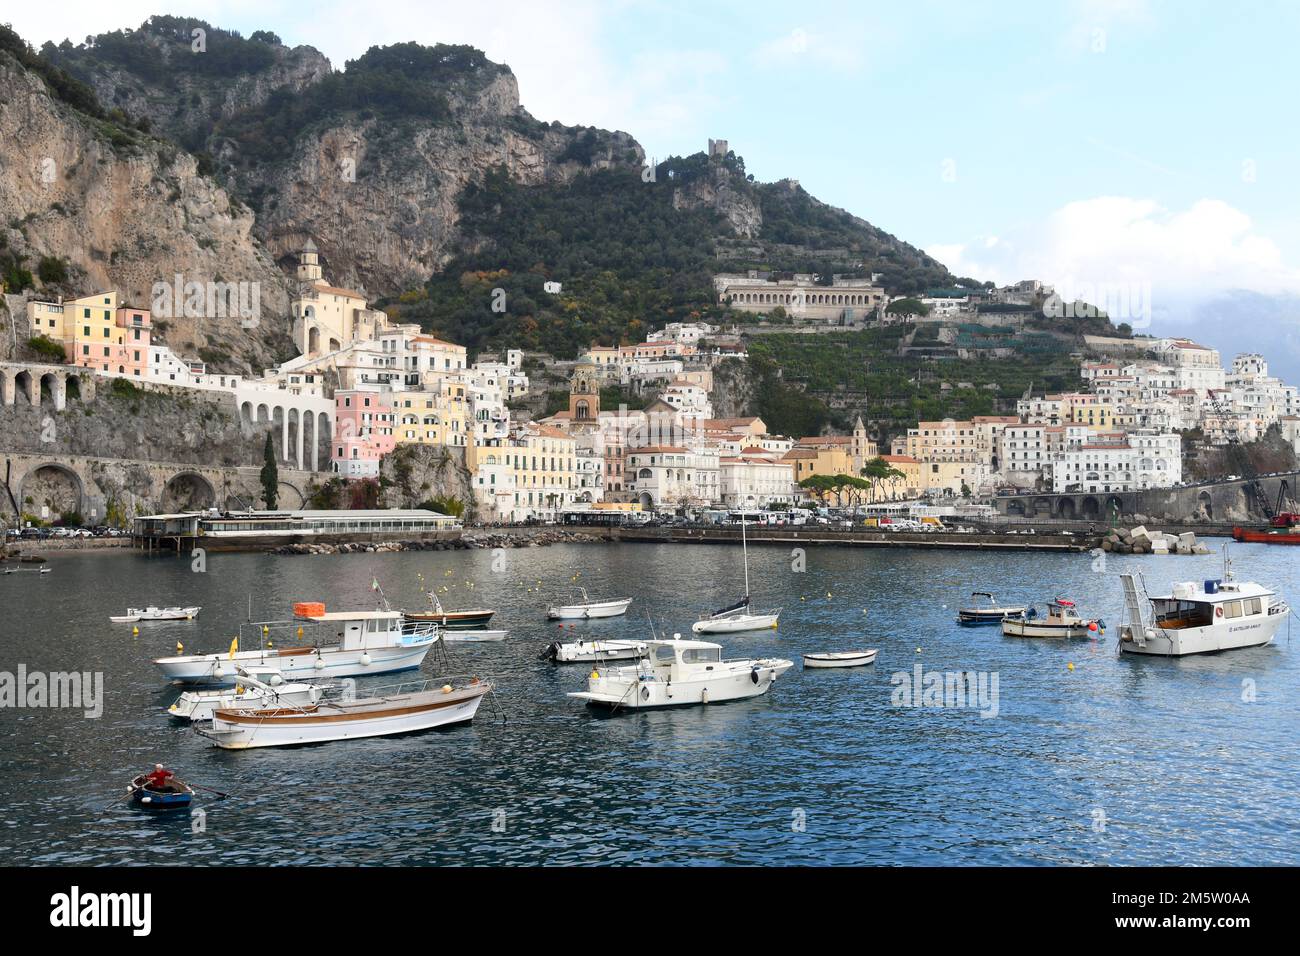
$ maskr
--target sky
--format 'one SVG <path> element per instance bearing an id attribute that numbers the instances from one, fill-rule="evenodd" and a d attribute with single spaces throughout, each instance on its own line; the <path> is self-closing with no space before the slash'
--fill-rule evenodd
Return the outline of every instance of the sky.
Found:
<path id="1" fill-rule="evenodd" d="M 710 137 L 726 139 L 759 180 L 795 178 L 814 195 L 930 252 L 957 274 L 1000 283 L 1033 277 L 1069 289 L 1135 303 L 1131 324 L 1139 328 L 1213 316 L 1214 303 L 1242 289 L 1289 305 L 1269 321 L 1300 321 L 1300 138 L 1295 115 L 1300 4 L 1259 0 L 1239 6 L 1188 0 L 1060 0 L 977 2 L 934 0 L 777 3 L 723 0 L 458 0 L 287 3 L 276 0 L 116 0 L 111 4 L 75 1 L 24 5 L 0 13 L 33 45 L 135 25 L 154 13 L 188 14 L 243 33 L 271 29 L 287 44 L 316 46 L 338 69 L 371 46 L 408 40 L 472 44 L 515 70 L 525 108 L 542 120 L 626 130 L 655 158 L 700 151 Z"/>

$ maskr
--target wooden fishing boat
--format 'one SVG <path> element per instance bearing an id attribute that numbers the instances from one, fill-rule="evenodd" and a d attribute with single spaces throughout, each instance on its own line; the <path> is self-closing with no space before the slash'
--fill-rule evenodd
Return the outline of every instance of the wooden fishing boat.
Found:
<path id="1" fill-rule="evenodd" d="M 448 685 L 432 687 L 437 681 L 423 681 L 372 690 L 373 696 L 351 700 L 327 701 L 315 705 L 254 710 L 216 710 L 210 727 L 195 729 L 221 749 L 246 749 L 319 743 L 332 741 L 412 733 L 472 720 L 482 700 L 493 688 L 491 682 L 475 678 L 458 688 Z"/>
<path id="2" fill-rule="evenodd" d="M 828 652 L 803 655 L 804 668 L 850 668 L 868 665 L 874 663 L 879 649 L 870 649 L 861 651 L 837 652 Z"/>
<path id="3" fill-rule="evenodd" d="M 154 810 L 168 810 L 183 809 L 189 807 L 196 792 L 187 784 L 174 777 L 160 785 L 148 783 L 145 775 L 141 774 L 132 780 L 128 788 L 133 804 L 143 809 Z"/>
<path id="4" fill-rule="evenodd" d="M 1083 619 L 1076 611 L 1075 602 L 1059 598 L 1047 604 L 1047 614 L 1040 618 L 1035 608 L 1028 608 L 1024 614 L 1004 617 L 1001 622 L 1002 632 L 1005 636 L 1037 637 L 1087 638 L 1104 630 L 1104 621 Z"/>
<path id="5" fill-rule="evenodd" d="M 431 588 L 426 593 L 430 606 L 429 611 L 416 612 L 410 611 L 402 611 L 406 622 L 435 624 L 446 630 L 460 630 L 486 627 L 496 611 L 490 609 L 467 609 L 455 611 L 447 611 Z"/>

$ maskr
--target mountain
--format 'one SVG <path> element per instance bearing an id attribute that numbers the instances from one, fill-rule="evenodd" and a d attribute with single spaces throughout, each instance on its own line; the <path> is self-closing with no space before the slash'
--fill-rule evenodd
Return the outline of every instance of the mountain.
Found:
<path id="1" fill-rule="evenodd" d="M 396 313 L 473 346 L 524 345 L 570 354 L 592 340 L 616 342 L 668 320 L 717 312 L 710 276 L 717 271 L 753 268 L 861 275 L 880 273 L 889 292 L 909 293 L 954 281 L 944 267 L 921 251 L 853 215 L 821 203 L 792 181 L 756 183 L 734 151 L 671 158 L 648 171 L 643 148 L 627 133 L 543 122 L 522 109 L 514 73 L 468 46 L 401 44 L 373 48 L 338 72 L 310 46 L 287 47 L 271 32 L 244 37 L 193 18 L 155 16 L 138 28 L 44 46 L 27 71 L 44 79 L 60 76 L 88 92 L 95 111 L 133 139 L 171 150 L 248 222 L 248 255 L 288 267 L 308 237 L 316 243 L 332 280 L 364 289 Z M 74 244 L 67 255 L 89 273 L 92 251 Z M 103 282 L 115 279 L 116 248 L 107 243 Z M 564 294 L 553 297 L 542 290 L 547 279 L 563 282 Z"/>
<path id="2" fill-rule="evenodd" d="M 262 316 L 283 316 L 288 308 L 288 285 L 281 270 L 253 235 L 254 213 L 200 171 L 194 155 L 127 122 L 124 115 L 102 109 L 92 92 L 37 57 L 7 28 L 0 27 L 0 150 L 0 274 L 9 293 L 33 284 L 32 270 L 47 279 L 43 292 L 81 294 L 114 287 L 125 291 L 129 302 L 148 307 L 155 282 L 215 280 L 258 283 Z M 158 322 L 165 340 L 189 354 L 206 354 L 233 367 L 262 368 L 287 346 L 284 334 L 269 323 L 246 329 L 239 316 L 192 318 L 180 316 Z"/>

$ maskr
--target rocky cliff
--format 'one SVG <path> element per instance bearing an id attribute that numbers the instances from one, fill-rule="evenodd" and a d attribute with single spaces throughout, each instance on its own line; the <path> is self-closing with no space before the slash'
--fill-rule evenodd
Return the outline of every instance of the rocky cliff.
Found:
<path id="1" fill-rule="evenodd" d="M 187 282 L 246 282 L 258 290 L 260 313 L 255 327 L 237 315 L 217 315 L 218 309 L 195 309 L 158 322 L 159 337 L 185 355 L 208 351 L 231 368 L 261 369 L 282 350 L 289 293 L 283 275 L 253 235 L 254 214 L 197 169 L 196 158 L 171 144 L 87 115 L 56 99 L 42 78 L 0 50 L 0 192 L 0 246 L 19 261 L 34 262 L 45 256 L 66 261 L 70 273 L 64 285 L 79 294 L 100 289 L 121 289 L 132 303 L 149 308 L 155 282 L 173 283 L 177 273 Z"/>

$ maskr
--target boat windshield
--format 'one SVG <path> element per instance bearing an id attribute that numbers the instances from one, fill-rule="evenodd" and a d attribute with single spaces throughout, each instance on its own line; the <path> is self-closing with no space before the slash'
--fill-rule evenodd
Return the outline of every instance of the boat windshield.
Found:
<path id="1" fill-rule="evenodd" d="M 721 661 L 721 648 L 687 648 L 682 651 L 681 660 L 685 663 L 716 663 Z"/>
<path id="2" fill-rule="evenodd" d="M 1210 626 L 1213 622 L 1212 605 L 1208 603 L 1173 599 L 1153 599 L 1152 604 L 1155 617 L 1155 623 L 1159 628 L 1174 629 Z"/>

